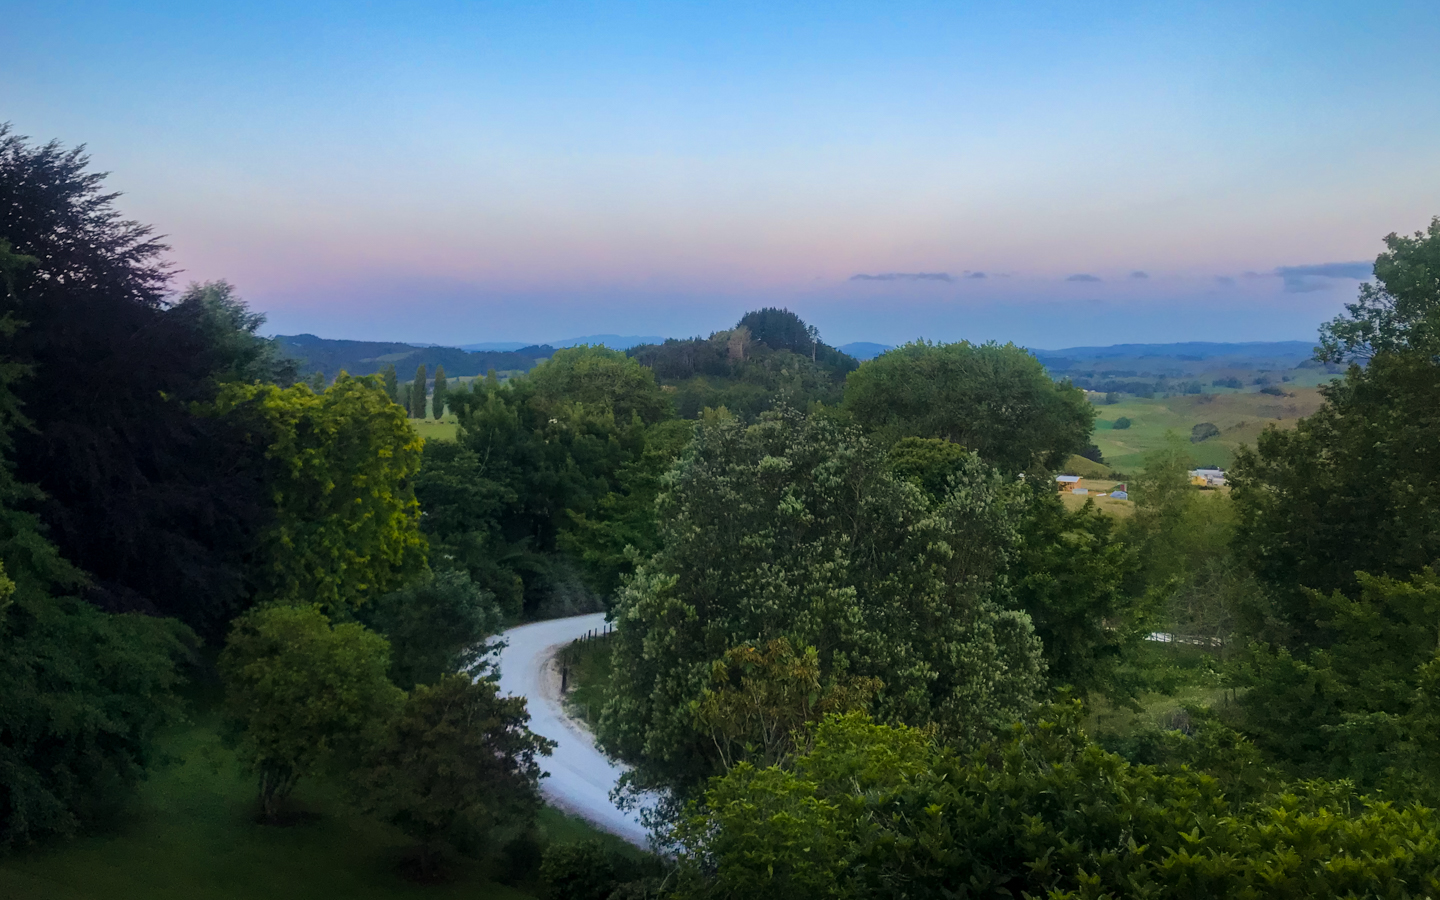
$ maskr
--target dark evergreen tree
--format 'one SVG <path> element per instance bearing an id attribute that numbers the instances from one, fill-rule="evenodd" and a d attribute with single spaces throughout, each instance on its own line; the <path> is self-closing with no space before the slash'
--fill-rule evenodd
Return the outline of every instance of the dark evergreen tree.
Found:
<path id="1" fill-rule="evenodd" d="M 410 403 L 410 414 L 412 418 L 424 419 L 426 411 L 427 379 L 426 367 L 422 364 L 418 368 L 411 388 Z"/>
<path id="2" fill-rule="evenodd" d="M 222 379 L 256 376 L 264 348 L 254 334 L 260 320 L 231 295 L 219 296 L 213 285 L 174 305 L 166 300 L 171 268 L 161 257 L 166 248 L 147 226 L 123 219 L 81 149 L 67 150 L 54 143 L 37 147 L 0 125 L 0 237 L 35 262 L 15 272 L 0 313 L 27 324 L 6 341 L 9 360 L 35 374 L 15 387 L 32 426 L 14 431 L 14 474 L 44 492 L 23 502 L 38 515 L 62 554 L 91 575 L 86 597 L 108 610 L 131 609 L 178 615 L 197 628 L 210 629 L 247 601 L 250 555 L 266 514 L 263 455 L 243 440 L 244 422 L 196 413 L 196 405 L 212 400 Z"/>
<path id="3" fill-rule="evenodd" d="M 435 373 L 432 404 L 433 416 L 437 421 L 443 418 L 445 410 L 447 384 L 443 365 L 437 365 Z"/>

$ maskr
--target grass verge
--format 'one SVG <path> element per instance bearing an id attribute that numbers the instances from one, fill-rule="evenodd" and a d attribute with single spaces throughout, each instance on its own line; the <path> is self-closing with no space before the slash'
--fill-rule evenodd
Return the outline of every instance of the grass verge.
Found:
<path id="1" fill-rule="evenodd" d="M 254 824 L 254 784 L 219 738 L 213 717 L 206 717 L 167 734 L 162 750 L 174 760 L 138 788 L 128 814 L 113 829 L 55 845 L 23 849 L 0 859 L 0 896 L 8 900 L 268 900 L 275 897 L 290 900 L 398 900 L 402 898 L 468 898 L 472 900 L 523 900 L 534 896 L 494 882 L 492 863 L 457 858 L 447 865 L 453 880 L 441 885 L 419 885 L 406 881 L 396 870 L 413 845 L 399 831 L 347 810 L 336 785 L 303 782 L 295 795 L 298 806 L 318 814 L 313 821 L 287 828 Z M 583 822 L 546 807 L 537 823 L 544 839 L 564 844 L 593 837 L 610 838 Z"/>

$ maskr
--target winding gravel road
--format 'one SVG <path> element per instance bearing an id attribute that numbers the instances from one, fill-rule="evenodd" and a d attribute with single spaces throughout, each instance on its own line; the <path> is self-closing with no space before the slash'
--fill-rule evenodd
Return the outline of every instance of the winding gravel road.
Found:
<path id="1" fill-rule="evenodd" d="M 540 760 L 549 777 L 541 780 L 541 792 L 550 803 L 640 847 L 647 847 L 648 836 L 636 812 L 621 811 L 608 797 L 626 767 L 612 761 L 598 750 L 588 729 L 565 714 L 560 695 L 560 675 L 551 660 L 558 649 L 590 631 L 604 629 L 604 613 L 599 613 L 521 625 L 502 633 L 508 644 L 499 656 L 501 693 L 527 697 L 531 730 L 557 743 L 552 756 Z"/>

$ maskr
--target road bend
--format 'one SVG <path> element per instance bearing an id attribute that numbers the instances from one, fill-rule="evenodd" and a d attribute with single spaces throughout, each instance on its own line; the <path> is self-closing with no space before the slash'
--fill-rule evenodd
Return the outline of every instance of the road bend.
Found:
<path id="1" fill-rule="evenodd" d="M 534 732 L 557 743 L 552 756 L 539 759 L 548 777 L 541 780 L 541 791 L 548 803 L 641 847 L 647 847 L 648 837 L 636 811 L 622 811 L 610 800 L 610 793 L 627 767 L 611 760 L 596 747 L 593 736 L 584 725 L 565 714 L 561 692 L 560 674 L 554 658 L 559 649 L 592 631 L 602 631 L 605 625 L 603 612 L 521 625 L 502 633 L 507 643 L 499 657 L 500 693 L 526 697 L 531 720 L 529 728 Z"/>

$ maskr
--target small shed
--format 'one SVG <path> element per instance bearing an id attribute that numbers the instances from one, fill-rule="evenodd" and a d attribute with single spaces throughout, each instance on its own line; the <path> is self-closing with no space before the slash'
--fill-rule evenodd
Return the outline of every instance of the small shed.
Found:
<path id="1" fill-rule="evenodd" d="M 1073 492 L 1080 486 L 1081 476 L 1071 475 L 1057 475 L 1055 479 L 1059 486 L 1059 489 L 1063 492 Z"/>

